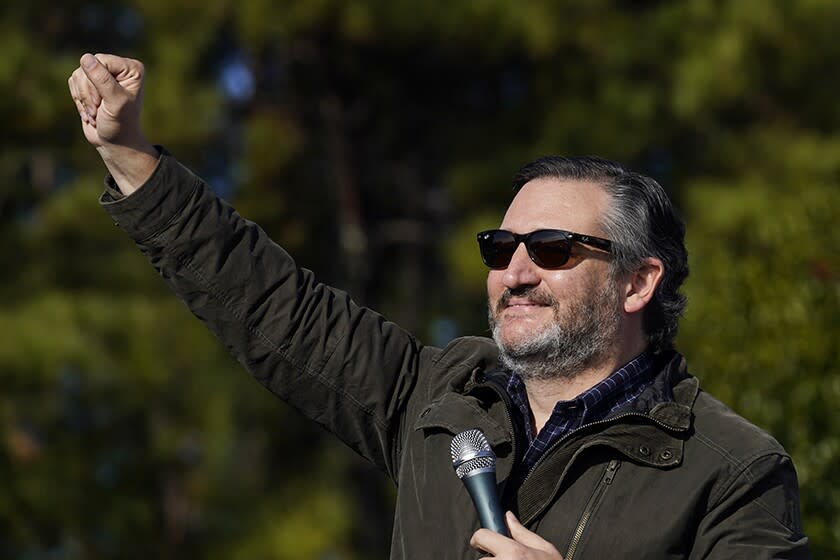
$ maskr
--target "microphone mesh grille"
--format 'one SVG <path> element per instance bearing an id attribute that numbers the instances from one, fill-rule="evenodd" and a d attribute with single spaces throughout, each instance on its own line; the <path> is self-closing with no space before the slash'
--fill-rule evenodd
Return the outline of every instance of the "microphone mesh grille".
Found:
<path id="1" fill-rule="evenodd" d="M 496 458 L 483 432 L 477 429 L 470 429 L 457 434 L 451 442 L 451 453 L 453 465 L 460 479 L 476 469 L 495 468 L 495 462 Z"/>
<path id="2" fill-rule="evenodd" d="M 492 451 L 483 432 L 477 429 L 470 429 L 457 434 L 453 439 L 451 445 L 451 453 L 453 464 L 459 463 L 470 457 L 483 452 Z"/>
<path id="3" fill-rule="evenodd" d="M 495 457 L 489 456 L 481 456 L 467 461 L 456 467 L 456 474 L 461 480 L 475 470 L 489 468 L 495 468 Z"/>

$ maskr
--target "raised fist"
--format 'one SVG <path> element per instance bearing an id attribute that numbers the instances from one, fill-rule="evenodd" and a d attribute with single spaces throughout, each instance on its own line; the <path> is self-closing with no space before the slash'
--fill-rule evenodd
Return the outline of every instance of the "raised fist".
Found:
<path id="1" fill-rule="evenodd" d="M 82 127 L 87 140 L 97 148 L 113 145 L 133 147 L 145 144 L 140 124 L 144 67 L 140 61 L 107 54 L 84 54 L 80 60 L 80 67 L 73 72 L 68 81 L 70 91 L 82 120 Z"/>
<path id="2" fill-rule="evenodd" d="M 107 54 L 84 54 L 80 60 L 80 66 L 71 75 L 68 81 L 70 91 L 82 120 L 82 128 L 87 140 L 96 147 L 106 166 L 122 192 L 128 196 L 146 181 L 156 167 L 158 155 L 156 150 L 144 138 L 140 124 L 144 67 L 140 61 Z"/>

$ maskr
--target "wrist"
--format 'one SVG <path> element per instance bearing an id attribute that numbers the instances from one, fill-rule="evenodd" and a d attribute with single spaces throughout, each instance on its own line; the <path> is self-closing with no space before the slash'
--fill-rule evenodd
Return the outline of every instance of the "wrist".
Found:
<path id="1" fill-rule="evenodd" d="M 131 145 L 117 145 L 113 144 L 98 146 L 97 150 L 112 177 L 122 193 L 127 196 L 131 194 L 143 185 L 149 178 L 157 166 L 159 154 L 156 148 L 144 140 Z"/>

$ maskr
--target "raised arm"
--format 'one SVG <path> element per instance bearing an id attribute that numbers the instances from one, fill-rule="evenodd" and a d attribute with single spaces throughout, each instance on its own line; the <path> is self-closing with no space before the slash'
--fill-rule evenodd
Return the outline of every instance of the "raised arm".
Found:
<path id="1" fill-rule="evenodd" d="M 123 196 L 110 189 L 100 201 L 113 219 L 130 235 L 173 291 L 264 386 L 334 433 L 368 459 L 396 477 L 400 440 L 408 429 L 403 419 L 425 405 L 415 389 L 423 367 L 439 350 L 420 346 L 411 335 L 371 310 L 356 305 L 347 294 L 318 283 L 310 271 L 297 267 L 293 259 L 255 224 L 241 217 L 200 179 L 164 151 L 161 155 L 143 136 L 139 123 L 144 67 L 139 61 L 107 55 L 85 55 L 68 83 L 81 117 L 86 138 L 99 152 Z"/>

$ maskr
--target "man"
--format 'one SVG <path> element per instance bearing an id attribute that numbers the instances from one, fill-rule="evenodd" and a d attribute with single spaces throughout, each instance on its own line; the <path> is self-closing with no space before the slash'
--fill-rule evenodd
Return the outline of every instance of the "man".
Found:
<path id="1" fill-rule="evenodd" d="M 797 480 L 790 458 L 776 441 L 703 392 L 671 345 L 685 301 L 677 291 L 687 274 L 683 226 L 657 182 L 599 158 L 544 158 L 524 167 L 514 182 L 517 190 L 499 229 L 479 233 L 481 256 L 490 269 L 487 280 L 489 316 L 494 339 L 461 337 L 442 349 L 427 346 L 372 311 L 356 306 L 346 294 L 318 283 L 260 230 L 212 194 L 203 181 L 145 141 L 139 125 L 143 72 L 140 62 L 108 55 L 84 55 L 69 81 L 87 139 L 97 148 L 111 175 L 100 203 L 137 243 L 166 281 L 259 381 L 384 470 L 399 486 L 391 551 L 392 558 L 475 558 L 480 550 L 496 558 L 808 558 L 808 543 L 800 527 Z M 476 426 L 484 432 L 498 457 L 497 474 L 511 539 L 481 528 L 467 493 L 451 469 L 448 449 L 453 435 Z"/>

